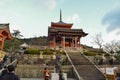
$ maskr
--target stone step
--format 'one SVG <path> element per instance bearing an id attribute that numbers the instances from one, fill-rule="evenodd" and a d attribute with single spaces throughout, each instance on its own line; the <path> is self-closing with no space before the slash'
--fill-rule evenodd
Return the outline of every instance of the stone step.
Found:
<path id="1" fill-rule="evenodd" d="M 20 78 L 20 80 L 45 80 L 42 78 Z M 69 80 L 75 80 L 77 79 L 71 78 L 66 79 Z"/>
<path id="2" fill-rule="evenodd" d="M 77 71 L 80 76 L 80 78 L 81 76 L 83 80 L 100 80 L 105 78 L 105 76 L 99 71 L 97 67 L 96 68 L 94 64 L 91 63 L 93 62 L 89 62 L 91 61 L 85 56 L 79 52 L 74 53 L 76 52 L 68 52 L 68 54 L 73 64 Z"/>

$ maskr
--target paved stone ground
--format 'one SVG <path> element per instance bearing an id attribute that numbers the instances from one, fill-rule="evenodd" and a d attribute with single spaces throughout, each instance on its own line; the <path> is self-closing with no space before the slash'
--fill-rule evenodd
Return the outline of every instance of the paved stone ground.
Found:
<path id="1" fill-rule="evenodd" d="M 22 78 L 19 80 L 43 80 L 45 79 L 39 78 Z"/>
<path id="2" fill-rule="evenodd" d="M 45 80 L 42 78 L 22 78 L 19 80 Z M 77 80 L 75 79 L 69 78 L 66 80 Z"/>

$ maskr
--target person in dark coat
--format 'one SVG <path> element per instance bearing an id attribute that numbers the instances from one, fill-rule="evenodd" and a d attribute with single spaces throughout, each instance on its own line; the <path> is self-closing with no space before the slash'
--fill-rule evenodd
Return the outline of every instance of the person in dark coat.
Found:
<path id="1" fill-rule="evenodd" d="M 3 71 L 2 69 L 2 72 L 0 76 L 0 80 L 1 80 L 2 77 L 8 73 L 7 66 L 5 66 Z"/>
<path id="2" fill-rule="evenodd" d="M 8 73 L 3 76 L 0 80 L 20 80 L 20 79 L 15 73 L 15 66 L 11 65 L 10 65 L 6 68 L 8 69 Z"/>
<path id="3" fill-rule="evenodd" d="M 59 76 L 59 80 L 65 80 L 64 76 L 61 70 L 60 69 Z"/>

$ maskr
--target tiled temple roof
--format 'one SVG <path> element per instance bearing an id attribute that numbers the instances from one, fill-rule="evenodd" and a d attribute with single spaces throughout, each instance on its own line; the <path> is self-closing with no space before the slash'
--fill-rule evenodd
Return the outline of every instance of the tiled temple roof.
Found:
<path id="1" fill-rule="evenodd" d="M 83 30 L 81 29 L 74 29 L 62 28 L 50 27 L 49 28 L 49 32 L 62 32 L 60 31 L 65 32 L 83 32 Z"/>
<path id="2" fill-rule="evenodd" d="M 8 27 L 9 24 L 0 24 L 0 29 L 4 29 Z"/>
<path id="3" fill-rule="evenodd" d="M 51 27 L 55 27 L 62 28 L 71 28 L 73 24 L 71 23 L 65 23 L 62 21 L 57 22 L 55 23 L 56 22 L 51 22 Z"/>
<path id="4" fill-rule="evenodd" d="M 63 34 L 68 35 L 66 34 L 73 35 L 80 35 L 85 36 L 89 34 L 86 33 L 82 31 L 84 30 L 80 29 L 75 29 L 63 28 L 50 27 L 48 29 L 48 33 L 52 33 Z"/>
<path id="5" fill-rule="evenodd" d="M 62 21 L 62 11 L 60 9 L 60 18 L 59 22 L 51 22 L 51 27 L 52 27 L 65 28 L 71 28 L 73 24 L 71 23 L 66 23 Z"/>

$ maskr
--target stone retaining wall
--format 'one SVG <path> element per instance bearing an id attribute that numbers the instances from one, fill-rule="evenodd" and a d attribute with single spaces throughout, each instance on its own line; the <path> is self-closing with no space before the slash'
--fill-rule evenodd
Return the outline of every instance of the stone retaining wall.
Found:
<path id="1" fill-rule="evenodd" d="M 54 66 L 48 66 L 50 67 L 43 65 L 17 65 L 17 67 L 15 71 L 16 71 L 16 74 L 22 78 L 43 78 L 43 71 L 46 66 L 53 74 L 54 70 Z M 68 77 L 71 76 L 69 77 L 73 77 L 70 75 L 73 75 L 72 71 L 72 68 L 69 64 L 68 66 L 62 66 L 63 72 L 67 73 Z"/>

